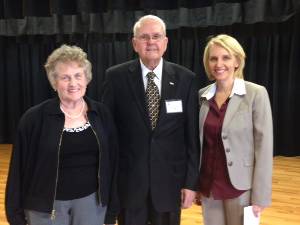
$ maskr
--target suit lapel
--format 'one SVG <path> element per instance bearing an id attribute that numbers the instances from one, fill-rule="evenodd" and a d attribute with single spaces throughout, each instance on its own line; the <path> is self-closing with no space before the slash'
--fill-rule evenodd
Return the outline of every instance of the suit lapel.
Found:
<path id="1" fill-rule="evenodd" d="M 223 128 L 225 128 L 229 125 L 230 121 L 231 121 L 238 110 L 243 98 L 243 96 L 235 95 L 233 95 L 230 100 L 228 104 L 227 111 L 226 109 L 225 117 L 223 123 Z"/>
<path id="2" fill-rule="evenodd" d="M 177 78 L 176 80 L 175 72 L 171 67 L 169 63 L 164 61 L 163 65 L 162 78 L 161 97 L 162 100 L 171 99 L 175 97 L 176 95 L 176 91 L 178 87 Z M 163 103 L 161 102 L 161 104 L 165 104 Z"/>
<path id="3" fill-rule="evenodd" d="M 150 129 L 151 129 L 150 124 L 148 113 L 146 106 L 145 94 L 144 85 L 142 78 L 142 73 L 140 64 L 138 60 L 135 60 L 133 64 L 129 67 L 128 80 L 130 88 L 135 100 L 145 122 L 149 128 Z"/>
<path id="4" fill-rule="evenodd" d="M 178 84 L 175 72 L 172 68 L 168 62 L 164 61 L 163 62 L 162 80 L 161 87 L 161 94 L 160 107 L 160 111 L 158 120 L 157 127 L 159 127 L 159 124 L 162 123 L 163 120 L 166 115 L 166 106 L 165 101 L 170 99 L 174 99 L 176 97 L 176 93 L 178 88 Z"/>

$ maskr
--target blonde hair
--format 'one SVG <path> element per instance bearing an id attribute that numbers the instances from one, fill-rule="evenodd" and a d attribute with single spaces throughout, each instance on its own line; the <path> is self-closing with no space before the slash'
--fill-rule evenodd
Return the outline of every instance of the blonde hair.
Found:
<path id="1" fill-rule="evenodd" d="M 135 38 L 137 34 L 139 29 L 141 28 L 144 23 L 150 21 L 154 21 L 158 22 L 161 26 L 163 31 L 163 34 L 166 35 L 166 26 L 163 20 L 160 18 L 154 15 L 146 15 L 142 17 L 134 24 L 133 30 L 133 34 Z"/>
<path id="2" fill-rule="evenodd" d="M 234 73 L 234 77 L 240 78 L 243 79 L 244 77 L 243 72 L 245 64 L 245 60 L 246 56 L 244 51 L 242 47 L 236 39 L 228 35 L 224 34 L 221 34 L 211 38 L 208 42 L 205 48 L 203 58 L 203 62 L 206 73 L 209 80 L 214 80 L 214 78 L 211 74 L 211 73 L 209 69 L 209 55 L 210 49 L 213 45 L 217 45 L 227 50 L 232 56 L 236 57 L 237 60 L 239 64 L 238 68 L 236 69 Z"/>
<path id="3" fill-rule="evenodd" d="M 48 79 L 53 89 L 55 89 L 56 79 L 57 78 L 56 65 L 59 63 L 63 63 L 74 62 L 78 63 L 78 65 L 84 69 L 84 71 L 88 84 L 92 79 L 92 66 L 90 62 L 87 58 L 87 54 L 79 47 L 66 45 L 65 44 L 60 47 L 54 50 L 48 57 L 46 62 L 44 66 L 47 74 Z"/>

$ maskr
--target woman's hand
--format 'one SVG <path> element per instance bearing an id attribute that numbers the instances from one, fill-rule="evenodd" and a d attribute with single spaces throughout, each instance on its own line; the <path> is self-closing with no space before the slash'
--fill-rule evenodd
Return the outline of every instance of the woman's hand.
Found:
<path id="1" fill-rule="evenodd" d="M 260 216 L 260 215 L 264 209 L 265 207 L 260 206 L 256 205 L 253 205 L 252 207 L 253 213 L 256 217 Z"/>

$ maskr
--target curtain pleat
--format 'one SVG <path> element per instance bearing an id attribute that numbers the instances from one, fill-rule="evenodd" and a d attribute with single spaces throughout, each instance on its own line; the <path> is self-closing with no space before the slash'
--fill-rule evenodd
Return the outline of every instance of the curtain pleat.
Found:
<path id="1" fill-rule="evenodd" d="M 170 3 L 162 7 L 158 7 L 159 3 L 165 1 L 144 1 L 138 2 L 144 7 L 134 10 L 126 10 L 125 1 L 114 1 L 111 3 L 96 3 L 89 1 L 58 0 L 54 1 L 49 0 L 45 2 L 36 0 L 23 0 L 24 5 L 16 4 L 20 7 L 12 7 L 11 4 L 5 5 L 11 10 L 5 9 L 7 12 L 0 20 L 0 35 L 5 36 L 32 35 L 49 35 L 62 34 L 85 33 L 95 32 L 96 33 L 130 33 L 134 22 L 140 17 L 145 14 L 154 14 L 159 16 L 166 22 L 168 29 L 177 29 L 183 27 L 197 27 L 220 26 L 231 25 L 237 23 L 252 24 L 260 22 L 276 23 L 286 21 L 296 13 L 299 8 L 299 2 L 292 0 L 277 0 L 273 1 L 263 0 L 233 1 L 214 1 L 214 4 L 203 4 L 207 6 L 192 8 L 182 7 L 190 4 L 181 4 L 177 7 Z M 18 16 L 19 11 L 22 11 L 23 17 Z M 109 6 L 113 9 L 108 10 L 104 8 Z M 170 8 L 164 9 L 168 6 Z"/>

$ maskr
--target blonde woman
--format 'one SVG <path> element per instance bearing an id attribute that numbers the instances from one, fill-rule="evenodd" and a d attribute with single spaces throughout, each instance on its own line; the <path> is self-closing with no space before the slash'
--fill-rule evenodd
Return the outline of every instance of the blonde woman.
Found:
<path id="1" fill-rule="evenodd" d="M 253 205 L 253 212 L 256 217 L 270 204 L 271 200 L 273 142 L 272 114 L 268 94 L 265 87 L 243 80 L 243 72 L 245 61 L 245 52 L 237 40 L 230 36 L 222 34 L 210 39 L 205 49 L 203 59 L 205 70 L 209 79 L 215 82 L 199 91 L 200 115 L 201 164 L 200 169 L 200 192 L 205 225 L 243 225 L 243 207 Z"/>

